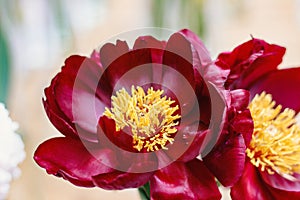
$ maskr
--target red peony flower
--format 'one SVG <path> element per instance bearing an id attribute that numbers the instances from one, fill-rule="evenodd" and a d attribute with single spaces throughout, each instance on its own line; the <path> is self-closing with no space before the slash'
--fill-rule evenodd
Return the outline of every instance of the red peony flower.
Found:
<path id="1" fill-rule="evenodd" d="M 242 176 L 239 180 L 231 189 L 231 197 L 234 199 L 245 199 L 249 200 L 264 199 L 300 199 L 300 126 L 296 116 L 300 109 L 300 91 L 298 87 L 300 84 L 300 68 L 293 68 L 280 70 L 277 68 L 280 63 L 285 52 L 285 48 L 275 45 L 268 44 L 264 40 L 253 39 L 235 48 L 232 52 L 220 54 L 216 62 L 218 66 L 230 68 L 230 73 L 225 85 L 228 88 L 234 89 L 241 88 L 249 90 L 251 99 L 252 100 L 249 106 L 254 122 L 254 130 L 251 141 L 247 148 L 246 152 L 247 158 L 245 168 Z"/>
<path id="2" fill-rule="evenodd" d="M 45 92 L 44 106 L 51 123 L 65 136 L 50 139 L 41 144 L 36 151 L 34 157 L 35 161 L 49 173 L 65 179 L 78 186 L 91 187 L 97 186 L 106 189 L 122 189 L 139 187 L 149 182 L 151 199 L 220 199 L 220 194 L 218 190 L 214 175 L 225 185 L 231 185 L 238 180 L 243 171 L 246 147 L 245 140 L 252 131 L 252 120 L 247 106 L 249 98 L 247 91 L 241 89 L 229 91 L 222 88 L 228 74 L 229 70 L 213 64 L 205 47 L 195 34 L 188 30 L 183 30 L 172 35 L 166 43 L 149 36 L 139 37 L 131 50 L 125 41 L 117 41 L 116 45 L 110 43 L 106 44 L 99 51 L 94 51 L 90 57 L 72 56 L 67 59 L 61 72 L 56 75 Z M 197 158 L 200 152 L 204 161 Z"/>

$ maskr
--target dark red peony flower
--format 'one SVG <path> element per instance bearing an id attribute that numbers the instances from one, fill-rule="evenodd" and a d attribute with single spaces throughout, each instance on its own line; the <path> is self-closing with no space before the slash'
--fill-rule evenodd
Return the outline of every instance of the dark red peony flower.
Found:
<path id="1" fill-rule="evenodd" d="M 245 199 L 249 200 L 264 199 L 300 199 L 300 123 L 297 119 L 297 115 L 300 110 L 300 68 L 293 68 L 280 70 L 277 68 L 280 63 L 285 52 L 285 48 L 275 45 L 268 44 L 264 40 L 253 39 L 237 47 L 231 52 L 220 54 L 216 62 L 217 65 L 231 70 L 225 85 L 228 88 L 234 89 L 241 88 L 249 90 L 251 99 L 249 107 L 254 121 L 254 131 L 249 145 L 246 151 L 247 158 L 245 168 L 242 176 L 236 184 L 231 189 L 231 195 L 233 199 Z"/>
<path id="2" fill-rule="evenodd" d="M 250 114 L 247 108 L 249 97 L 247 91 L 239 89 L 230 91 L 223 89 L 229 70 L 213 64 L 205 47 L 195 34 L 188 30 L 183 30 L 170 36 L 167 42 L 157 40 L 153 37 L 147 36 L 137 38 L 131 50 L 125 41 L 119 41 L 115 44 L 107 43 L 99 51 L 94 51 L 90 57 L 72 56 L 65 61 L 65 65 L 45 90 L 46 97 L 43 101 L 46 112 L 51 122 L 65 136 L 50 139 L 41 144 L 36 151 L 34 157 L 35 161 L 49 173 L 65 179 L 78 186 L 91 187 L 97 186 L 106 189 L 122 189 L 139 187 L 149 182 L 151 199 L 221 199 L 214 176 L 225 185 L 233 185 L 242 174 L 245 161 L 245 154 L 247 139 L 252 132 L 253 126 Z M 203 160 L 198 158 L 200 152 Z"/>

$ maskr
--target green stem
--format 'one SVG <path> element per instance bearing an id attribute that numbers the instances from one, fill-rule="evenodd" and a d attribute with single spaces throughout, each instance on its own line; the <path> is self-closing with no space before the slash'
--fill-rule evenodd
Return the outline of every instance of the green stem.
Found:
<path id="1" fill-rule="evenodd" d="M 138 189 L 141 199 L 142 200 L 150 200 L 150 187 L 149 182 L 147 183 L 141 187 L 139 188 Z"/>

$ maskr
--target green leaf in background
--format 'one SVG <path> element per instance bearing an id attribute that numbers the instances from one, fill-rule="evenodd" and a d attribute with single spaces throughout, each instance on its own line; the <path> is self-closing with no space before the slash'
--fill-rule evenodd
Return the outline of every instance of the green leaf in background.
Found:
<path id="1" fill-rule="evenodd" d="M 138 189 L 141 199 L 142 200 L 150 200 L 150 187 L 149 182 L 147 183 L 143 186 L 139 188 Z"/>
<path id="2" fill-rule="evenodd" d="M 10 74 L 10 59 L 9 54 L 8 43 L 0 24 L 0 102 L 2 102 L 6 103 L 8 91 Z"/>
<path id="3" fill-rule="evenodd" d="M 172 26 L 176 26 L 172 28 L 179 29 L 186 28 L 190 29 L 202 38 L 206 37 L 205 36 L 205 31 L 204 8 L 204 0 L 163 0 L 165 1 L 159 0 L 152 1 L 152 22 L 154 27 L 170 28 L 171 24 L 168 24 L 168 18 L 172 17 L 170 14 L 170 10 L 175 9 L 177 14 L 178 18 L 173 20 Z M 175 3 L 180 5 L 178 7 L 174 7 Z"/>

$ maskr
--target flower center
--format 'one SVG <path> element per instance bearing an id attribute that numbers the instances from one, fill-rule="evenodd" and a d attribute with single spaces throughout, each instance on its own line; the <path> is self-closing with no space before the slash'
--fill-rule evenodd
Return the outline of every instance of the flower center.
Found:
<path id="1" fill-rule="evenodd" d="M 126 127 L 130 128 L 133 139 L 133 147 L 139 151 L 144 149 L 148 151 L 156 151 L 160 149 L 167 149 L 166 145 L 169 143 L 173 143 L 174 139 L 174 135 L 177 131 L 176 127 L 179 123 L 178 120 L 182 116 L 173 114 L 179 109 L 178 105 L 171 106 L 176 102 L 165 96 L 162 98 L 163 90 L 154 90 L 152 87 L 147 90 L 147 94 L 140 86 L 136 87 L 132 86 L 130 96 L 124 88 L 116 92 L 116 96 L 112 96 L 112 105 L 111 109 L 106 108 L 104 115 L 114 120 L 116 124 L 116 130 L 119 131 Z"/>
<path id="2" fill-rule="evenodd" d="M 276 172 L 282 175 L 293 175 L 293 173 L 300 173 L 300 127 L 296 122 L 295 111 L 287 108 L 281 112 L 282 108 L 281 104 L 275 107 L 276 102 L 272 100 L 272 96 L 263 92 L 262 94 L 256 95 L 250 104 L 249 107 L 254 123 L 254 130 L 250 144 L 246 151 L 248 157 L 249 157 L 252 164 L 264 171 L 266 170 L 269 174 L 273 174 Z"/>

